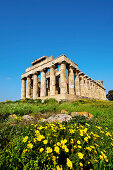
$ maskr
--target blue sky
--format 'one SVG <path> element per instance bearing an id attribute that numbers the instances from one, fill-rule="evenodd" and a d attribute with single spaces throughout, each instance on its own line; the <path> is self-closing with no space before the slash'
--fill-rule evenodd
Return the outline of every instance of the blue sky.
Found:
<path id="1" fill-rule="evenodd" d="M 89 76 L 95 80 L 104 80 L 104 85 L 107 90 L 113 89 L 113 0 L 0 0 L 0 101 L 9 100 L 15 100 L 20 99 L 21 89 L 21 74 L 24 73 L 27 67 L 31 66 L 31 62 L 35 59 L 39 58 L 44 55 L 49 56 L 53 55 L 55 57 L 64 54 L 72 60 L 79 65 L 79 69 Z"/>

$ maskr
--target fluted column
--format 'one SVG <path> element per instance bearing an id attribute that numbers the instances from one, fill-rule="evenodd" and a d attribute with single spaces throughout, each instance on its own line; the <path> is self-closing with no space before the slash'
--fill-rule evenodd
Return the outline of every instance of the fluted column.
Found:
<path id="1" fill-rule="evenodd" d="M 91 85 L 91 78 L 89 78 L 87 79 L 88 83 L 87 81 L 88 85 L 88 97 L 91 98 L 92 98 Z"/>
<path id="2" fill-rule="evenodd" d="M 31 76 L 28 76 L 27 79 L 27 85 L 26 94 L 26 98 L 29 98 L 30 100 L 31 96 Z"/>
<path id="3" fill-rule="evenodd" d="M 85 96 L 85 92 L 84 83 L 84 77 L 83 79 L 84 73 L 83 72 L 81 73 L 79 73 L 80 79 L 80 94 L 81 96 Z"/>
<path id="4" fill-rule="evenodd" d="M 50 96 L 51 96 L 55 95 L 56 87 L 56 81 L 55 70 L 55 66 L 54 65 L 50 67 Z"/>
<path id="5" fill-rule="evenodd" d="M 84 85 L 85 93 L 85 97 L 88 97 L 88 79 L 87 81 L 88 76 L 86 75 L 84 75 L 84 82 L 85 80 Z"/>
<path id="6" fill-rule="evenodd" d="M 92 97 L 94 100 L 95 96 L 95 91 L 94 84 L 94 80 L 91 80 L 92 86 Z"/>
<path id="7" fill-rule="evenodd" d="M 69 88 L 69 94 L 75 95 L 74 94 L 74 81 L 73 68 L 72 66 L 69 66 L 68 74 L 68 78 Z"/>
<path id="8" fill-rule="evenodd" d="M 33 77 L 33 99 L 37 99 L 38 95 L 38 73 L 35 73 Z"/>
<path id="9" fill-rule="evenodd" d="M 22 79 L 21 92 L 21 99 L 25 99 L 26 97 L 26 78 L 25 78 L 23 79 Z"/>
<path id="10" fill-rule="evenodd" d="M 94 80 L 94 99 L 96 99 L 96 82 Z"/>
<path id="11" fill-rule="evenodd" d="M 80 77 L 79 79 L 79 73 L 80 71 L 79 70 L 75 70 L 75 94 L 76 96 L 80 96 L 80 79 L 79 81 Z"/>
<path id="12" fill-rule="evenodd" d="M 56 94 L 60 93 L 59 92 L 59 76 L 57 76 L 56 79 Z"/>
<path id="13" fill-rule="evenodd" d="M 41 72 L 41 95 L 39 96 L 43 97 L 46 96 L 46 72 L 47 71 L 43 70 Z"/>
<path id="14" fill-rule="evenodd" d="M 102 99 L 106 100 L 106 89 L 102 89 L 104 90 L 103 94 L 104 92 L 104 98 Z"/>
<path id="15" fill-rule="evenodd" d="M 66 63 L 64 62 L 61 63 L 61 69 L 60 67 L 61 72 L 60 77 L 60 94 L 66 94 L 67 92 L 67 82 L 66 69 Z"/>
<path id="16" fill-rule="evenodd" d="M 98 93 L 97 82 L 95 82 L 95 98 L 98 99 Z"/>

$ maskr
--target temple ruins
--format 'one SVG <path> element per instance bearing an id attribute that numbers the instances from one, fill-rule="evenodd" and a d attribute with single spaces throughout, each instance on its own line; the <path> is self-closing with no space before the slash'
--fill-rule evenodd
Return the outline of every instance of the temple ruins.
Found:
<path id="1" fill-rule="evenodd" d="M 52 55 L 51 57 L 44 56 L 40 58 L 35 60 L 32 62 L 32 66 L 26 69 L 25 73 L 21 75 L 22 84 L 21 89 L 21 99 L 27 99 L 25 98 L 34 99 L 43 99 L 54 98 L 58 100 L 70 100 L 85 99 L 85 98 L 89 99 L 93 99 L 106 100 L 106 90 L 103 85 L 103 81 L 96 81 L 86 75 L 78 69 L 78 65 L 72 61 L 64 55 L 62 55 L 54 59 Z"/>

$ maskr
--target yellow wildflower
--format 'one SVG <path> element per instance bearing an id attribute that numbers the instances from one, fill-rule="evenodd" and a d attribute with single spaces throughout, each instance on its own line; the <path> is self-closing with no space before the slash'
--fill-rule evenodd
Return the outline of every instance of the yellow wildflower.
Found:
<path id="1" fill-rule="evenodd" d="M 67 158 L 67 165 L 71 170 L 73 166 L 71 160 L 70 162 L 69 158 Z"/>
<path id="2" fill-rule="evenodd" d="M 39 151 L 42 152 L 43 152 L 44 149 L 42 148 L 41 147 Z"/>
<path id="3" fill-rule="evenodd" d="M 36 139 L 34 137 L 33 139 L 34 143 L 36 143 Z"/>
<path id="4" fill-rule="evenodd" d="M 78 157 L 81 159 L 83 159 L 84 154 L 83 154 L 80 152 L 78 152 Z"/>
<path id="5" fill-rule="evenodd" d="M 89 147 L 87 147 L 85 148 L 89 151 L 93 150 Z"/>
<path id="6" fill-rule="evenodd" d="M 70 143 L 73 144 L 74 143 L 74 139 L 71 139 Z"/>
<path id="7" fill-rule="evenodd" d="M 60 153 L 60 149 L 57 145 L 54 149 L 54 150 L 58 155 Z"/>
<path id="8" fill-rule="evenodd" d="M 25 136 L 23 139 L 24 144 L 28 139 L 28 136 Z"/>
<path id="9" fill-rule="evenodd" d="M 76 147 L 78 146 L 74 145 L 74 149 L 78 148 Z"/>
<path id="10" fill-rule="evenodd" d="M 101 157 L 99 158 L 103 160 L 103 156 L 102 155 L 98 156 Z"/>
<path id="11" fill-rule="evenodd" d="M 24 148 L 23 153 L 26 153 L 27 151 L 27 149 L 25 149 Z"/>
<path id="12" fill-rule="evenodd" d="M 77 144 L 81 144 L 81 143 L 78 139 Z"/>
<path id="13" fill-rule="evenodd" d="M 81 162 L 79 163 L 80 167 L 83 167 L 83 164 Z"/>
<path id="14" fill-rule="evenodd" d="M 57 165 L 56 169 L 57 167 L 57 170 L 63 170 L 62 167 L 62 166 Z"/>
<path id="15" fill-rule="evenodd" d="M 85 137 L 84 140 L 85 141 L 88 143 L 88 137 Z"/>
<path id="16" fill-rule="evenodd" d="M 73 129 L 69 129 L 69 131 L 72 135 L 74 132 L 74 130 Z"/>
<path id="17" fill-rule="evenodd" d="M 112 135 L 108 132 L 107 131 L 106 136 L 110 136 Z"/>
<path id="18" fill-rule="evenodd" d="M 61 145 L 60 142 L 57 142 L 57 145 L 60 146 Z"/>
<path id="19" fill-rule="evenodd" d="M 83 147 L 81 145 L 77 145 L 79 146 L 77 147 L 81 149 Z"/>
<path id="20" fill-rule="evenodd" d="M 84 133 L 86 133 L 88 129 L 86 128 L 82 131 L 84 131 Z"/>
<path id="21" fill-rule="evenodd" d="M 32 149 L 33 148 L 33 144 L 32 143 L 28 143 L 27 145 L 27 149 L 28 148 Z"/>
<path id="22" fill-rule="evenodd" d="M 80 136 L 83 136 L 83 130 L 80 130 Z"/>
<path id="23" fill-rule="evenodd" d="M 52 152 L 52 148 L 48 147 L 47 148 L 46 152 L 49 153 L 51 153 Z"/>
<path id="24" fill-rule="evenodd" d="M 39 135 L 36 139 L 38 140 L 36 141 L 41 141 L 42 139 L 46 139 L 45 138 L 43 135 Z"/>
<path id="25" fill-rule="evenodd" d="M 90 146 L 90 148 L 95 149 L 95 147 L 94 146 Z"/>
<path id="26" fill-rule="evenodd" d="M 48 143 L 48 140 L 44 140 L 43 143 L 46 144 Z"/>

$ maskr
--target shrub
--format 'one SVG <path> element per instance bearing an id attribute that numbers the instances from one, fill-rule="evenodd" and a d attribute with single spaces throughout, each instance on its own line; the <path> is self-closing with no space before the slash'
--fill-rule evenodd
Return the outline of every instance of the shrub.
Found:
<path id="1" fill-rule="evenodd" d="M 96 169 L 113 168 L 113 155 L 112 151 L 113 143 L 113 134 L 109 133 L 108 129 L 104 130 L 101 128 L 103 127 L 90 125 L 86 123 L 83 125 L 74 122 L 63 124 L 59 123 L 55 125 L 51 123 L 35 125 L 33 124 L 26 129 L 21 135 L 15 137 L 9 144 L 3 155 L 4 159 L 1 164 L 1 167 L 7 168 L 20 169 L 59 169 L 57 168 L 66 169 L 81 169 L 79 168 L 88 169 Z"/>

